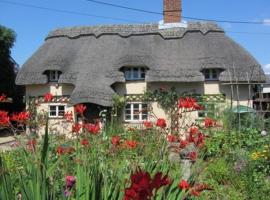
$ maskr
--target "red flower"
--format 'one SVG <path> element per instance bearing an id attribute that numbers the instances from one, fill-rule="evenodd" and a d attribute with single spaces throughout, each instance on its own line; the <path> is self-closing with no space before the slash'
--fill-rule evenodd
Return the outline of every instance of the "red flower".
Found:
<path id="1" fill-rule="evenodd" d="M 0 97 L 0 102 L 3 102 L 7 100 L 7 96 L 4 94 L 3 93 Z"/>
<path id="2" fill-rule="evenodd" d="M 131 140 L 126 140 L 124 144 L 125 147 L 129 149 L 133 149 L 137 147 L 138 143 L 137 141 Z"/>
<path id="3" fill-rule="evenodd" d="M 197 134 L 199 132 L 199 128 L 196 126 L 192 126 L 191 128 L 190 126 L 189 133 L 191 133 L 193 135 Z"/>
<path id="4" fill-rule="evenodd" d="M 82 104 L 79 104 L 75 106 L 75 112 L 81 114 L 82 116 L 85 110 L 86 110 L 86 106 Z"/>
<path id="5" fill-rule="evenodd" d="M 199 196 L 202 191 L 205 190 L 212 190 L 211 186 L 210 188 L 209 185 L 205 184 L 197 184 L 194 186 L 193 187 L 190 191 L 190 195 L 197 196 Z"/>
<path id="6" fill-rule="evenodd" d="M 10 119 L 8 115 L 8 112 L 4 111 L 1 111 L 0 109 L 0 125 L 4 126 L 8 126 L 10 123 Z"/>
<path id="7" fill-rule="evenodd" d="M 162 173 L 161 172 L 157 172 L 159 173 L 156 173 L 153 179 L 151 185 L 153 186 L 151 187 L 157 190 L 161 187 L 164 186 L 171 184 L 171 180 L 168 177 L 168 175 L 166 175 L 162 177 Z"/>
<path id="8" fill-rule="evenodd" d="M 74 152 L 76 150 L 72 147 L 66 146 L 58 146 L 56 150 L 58 155 L 66 154 L 70 154 Z"/>
<path id="9" fill-rule="evenodd" d="M 195 161 L 197 158 L 197 153 L 193 151 L 189 153 L 188 152 L 188 157 L 193 161 Z"/>
<path id="10" fill-rule="evenodd" d="M 72 133 L 79 133 L 80 130 L 82 126 L 80 125 L 82 124 L 76 123 L 72 125 Z"/>
<path id="11" fill-rule="evenodd" d="M 88 123 L 89 124 L 85 124 L 84 127 L 89 133 L 97 135 L 95 134 L 98 134 L 100 131 L 100 127 L 99 123 L 94 124 Z"/>
<path id="12" fill-rule="evenodd" d="M 197 102 L 195 98 L 189 97 L 185 97 L 187 98 L 180 98 L 178 102 L 178 108 L 183 109 L 181 108 L 189 110 L 190 111 L 197 110 L 201 110 L 202 108 Z"/>
<path id="13" fill-rule="evenodd" d="M 147 129 L 151 129 L 153 126 L 152 122 L 148 121 L 144 121 L 143 124 L 146 128 Z"/>
<path id="14" fill-rule="evenodd" d="M 65 112 L 64 117 L 68 122 L 72 122 L 73 120 L 73 112 L 71 111 L 69 112 Z"/>
<path id="15" fill-rule="evenodd" d="M 111 142 L 113 146 L 119 146 L 120 144 L 120 137 L 118 136 L 114 136 L 111 138 Z"/>
<path id="16" fill-rule="evenodd" d="M 212 127 L 216 126 L 216 121 L 213 120 L 213 119 L 206 117 L 204 120 L 204 124 L 206 128 Z"/>
<path id="17" fill-rule="evenodd" d="M 182 149 L 186 147 L 189 143 L 187 140 L 181 140 L 180 143 L 180 148 L 182 148 Z"/>
<path id="18" fill-rule="evenodd" d="M 182 189 L 186 190 L 190 188 L 190 186 L 188 182 L 184 179 L 182 179 L 180 183 L 178 185 L 179 189 L 184 190 Z"/>
<path id="19" fill-rule="evenodd" d="M 88 139 L 85 138 L 81 140 L 80 143 L 81 145 L 85 147 L 89 146 L 89 144 L 90 144 Z"/>
<path id="20" fill-rule="evenodd" d="M 15 121 L 19 123 L 25 123 L 30 117 L 30 116 L 29 112 L 24 111 L 16 114 L 14 112 L 10 119 L 11 121 Z"/>
<path id="21" fill-rule="evenodd" d="M 156 126 L 163 128 L 165 128 L 167 125 L 165 119 L 161 118 L 159 118 L 158 120 L 157 118 Z"/>
<path id="22" fill-rule="evenodd" d="M 125 189 L 124 200 L 149 200 L 153 195 L 153 191 L 154 189 L 158 190 L 161 187 L 170 184 L 171 182 L 166 175 L 162 178 L 162 173 L 158 172 L 154 177 L 153 180 L 148 172 L 146 172 L 142 171 L 141 169 L 137 169 L 136 172 L 131 175 L 131 185 L 130 187 Z"/>
<path id="23" fill-rule="evenodd" d="M 178 137 L 174 135 L 169 134 L 171 135 L 167 135 L 167 141 L 170 142 L 175 142 L 179 139 L 176 138 Z"/>
<path id="24" fill-rule="evenodd" d="M 48 92 L 48 94 L 47 92 L 44 96 L 44 102 L 48 102 L 52 101 L 53 97 L 53 95 L 52 94 Z"/>

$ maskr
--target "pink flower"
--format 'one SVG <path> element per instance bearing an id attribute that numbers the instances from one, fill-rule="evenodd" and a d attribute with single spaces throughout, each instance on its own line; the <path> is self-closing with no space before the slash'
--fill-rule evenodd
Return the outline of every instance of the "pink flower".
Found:
<path id="1" fill-rule="evenodd" d="M 76 178 L 74 176 L 68 175 L 66 177 L 66 187 L 71 188 L 76 184 Z"/>
<path id="2" fill-rule="evenodd" d="M 162 118 L 158 118 L 160 119 L 157 119 L 156 126 L 160 127 L 161 128 L 165 128 L 167 126 L 166 121 L 166 120 Z"/>

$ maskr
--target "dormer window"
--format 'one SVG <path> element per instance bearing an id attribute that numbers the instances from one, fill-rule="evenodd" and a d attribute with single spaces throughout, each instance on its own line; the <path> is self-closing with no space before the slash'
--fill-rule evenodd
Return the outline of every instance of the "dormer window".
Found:
<path id="1" fill-rule="evenodd" d="M 55 70 L 50 70 L 46 71 L 46 73 L 48 77 L 48 81 L 51 82 L 58 82 L 59 80 L 60 74 L 61 76 L 61 71 Z"/>
<path id="2" fill-rule="evenodd" d="M 218 69 L 205 69 L 204 68 L 203 73 L 205 77 L 206 82 L 207 81 L 211 81 L 218 80 L 219 78 L 220 70 Z"/>
<path id="3" fill-rule="evenodd" d="M 146 71 L 145 67 L 124 67 L 123 69 L 124 75 L 126 80 L 130 81 L 135 80 L 145 80 L 145 75 Z"/>

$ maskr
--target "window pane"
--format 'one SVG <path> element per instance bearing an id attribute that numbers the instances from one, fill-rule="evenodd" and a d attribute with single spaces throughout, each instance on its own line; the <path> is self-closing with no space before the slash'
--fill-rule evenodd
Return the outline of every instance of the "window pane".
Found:
<path id="1" fill-rule="evenodd" d="M 145 69 L 144 68 L 140 68 L 141 72 L 140 73 L 140 78 L 144 79 L 145 77 Z"/>
<path id="2" fill-rule="evenodd" d="M 130 110 L 131 108 L 131 104 L 127 104 L 125 108 L 126 110 Z"/>
<path id="3" fill-rule="evenodd" d="M 128 79 L 126 80 L 131 79 L 131 69 L 125 69 L 125 78 Z"/>
<path id="4" fill-rule="evenodd" d="M 139 69 L 137 68 L 133 68 L 133 77 L 134 79 L 138 79 L 139 77 Z"/>
<path id="5" fill-rule="evenodd" d="M 49 115 L 52 116 L 56 116 L 56 106 L 50 106 L 49 109 Z"/>
<path id="6" fill-rule="evenodd" d="M 58 116 L 64 116 L 65 112 L 65 106 L 58 106 Z"/>
<path id="7" fill-rule="evenodd" d="M 131 120 L 131 115 L 125 115 L 125 120 Z"/>
<path id="8" fill-rule="evenodd" d="M 139 114 L 135 114 L 137 115 L 133 115 L 133 120 L 139 120 Z"/>

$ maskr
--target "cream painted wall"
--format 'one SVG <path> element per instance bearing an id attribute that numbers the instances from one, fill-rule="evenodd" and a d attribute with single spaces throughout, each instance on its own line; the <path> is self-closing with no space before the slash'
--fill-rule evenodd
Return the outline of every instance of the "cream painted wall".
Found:
<path id="1" fill-rule="evenodd" d="M 27 85 L 26 88 L 26 96 L 42 96 L 46 93 L 49 92 L 53 94 L 55 96 L 70 95 L 74 89 L 75 88 L 73 85 L 69 84 L 59 84 L 59 86 L 58 87 L 56 83 L 47 83 L 49 84 L 41 85 Z"/>
<path id="2" fill-rule="evenodd" d="M 205 82 L 204 85 L 204 94 L 220 94 L 220 87 L 219 82 L 215 81 L 211 82 L 213 81 L 209 82 L 211 81 L 207 82 Z"/>
<path id="3" fill-rule="evenodd" d="M 62 135 L 60 134 L 70 135 L 72 130 L 72 122 L 67 122 L 64 118 L 60 117 L 58 118 L 49 118 L 49 133 L 51 134 L 55 134 Z M 48 116 L 49 108 L 50 105 L 64 105 L 66 110 L 66 112 L 72 112 L 73 114 L 73 119 L 75 119 L 74 110 L 73 106 L 67 103 L 41 103 L 37 108 L 37 113 L 42 114 L 40 115 Z M 43 135 L 45 132 L 45 126 L 44 124 L 41 126 L 39 126 L 39 135 Z"/>

